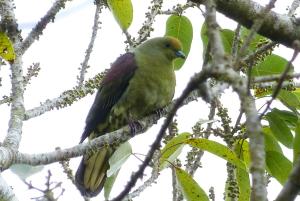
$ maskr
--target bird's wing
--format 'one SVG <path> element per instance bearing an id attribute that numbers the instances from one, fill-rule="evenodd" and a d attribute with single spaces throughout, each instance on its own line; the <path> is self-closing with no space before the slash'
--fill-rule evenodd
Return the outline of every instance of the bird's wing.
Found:
<path id="1" fill-rule="evenodd" d="M 105 77 L 104 77 L 100 88 L 97 93 L 93 104 L 90 110 L 86 119 L 86 125 L 83 133 L 81 137 L 80 143 L 84 141 L 90 134 L 90 133 L 94 131 L 98 125 L 105 121 L 110 112 L 111 108 L 116 104 L 126 89 L 132 76 L 133 76 L 135 71 L 137 67 L 136 62 L 134 58 L 134 53 L 126 53 L 119 57 L 111 66 Z"/>

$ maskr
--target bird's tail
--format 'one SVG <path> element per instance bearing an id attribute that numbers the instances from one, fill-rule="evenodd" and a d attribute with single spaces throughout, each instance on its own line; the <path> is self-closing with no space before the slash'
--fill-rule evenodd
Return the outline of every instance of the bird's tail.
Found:
<path id="1" fill-rule="evenodd" d="M 113 152 L 113 149 L 109 147 L 104 147 L 94 153 L 89 157 L 88 158 L 84 156 L 82 159 L 75 176 L 75 183 L 77 187 L 83 196 L 92 197 L 93 197 L 100 193 L 103 187 L 106 180 L 106 172 L 109 168 L 109 159 Z"/>

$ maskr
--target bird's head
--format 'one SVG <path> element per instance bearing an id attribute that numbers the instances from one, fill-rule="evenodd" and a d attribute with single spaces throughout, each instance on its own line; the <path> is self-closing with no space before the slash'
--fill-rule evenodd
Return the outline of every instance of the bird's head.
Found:
<path id="1" fill-rule="evenodd" d="M 182 50 L 182 46 L 181 42 L 177 39 L 173 37 L 169 36 L 164 36 L 166 37 L 158 37 L 147 40 L 146 42 L 141 45 L 141 47 L 151 51 L 154 53 L 159 53 L 164 55 L 171 61 L 172 61 L 177 58 L 180 58 L 185 59 L 186 57 Z"/>

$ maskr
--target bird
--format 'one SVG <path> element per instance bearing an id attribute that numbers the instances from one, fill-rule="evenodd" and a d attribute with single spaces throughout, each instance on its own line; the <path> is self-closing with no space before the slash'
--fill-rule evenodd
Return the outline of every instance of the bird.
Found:
<path id="1" fill-rule="evenodd" d="M 164 107 L 172 101 L 174 95 L 176 83 L 173 61 L 178 58 L 186 59 L 181 43 L 177 38 L 169 36 L 163 37 L 157 37 L 147 40 L 128 52 L 117 58 L 105 75 L 96 94 L 94 101 L 88 113 L 84 130 L 81 137 L 80 144 L 86 139 L 90 140 L 105 134 L 119 129 L 126 125 L 130 125 L 145 116 L 155 112 Z M 106 172 L 109 168 L 109 159 L 117 148 L 110 146 L 104 146 L 90 154 L 83 155 L 82 159 L 75 175 L 75 184 L 83 196 L 90 197 L 97 196 L 101 191 L 107 178 Z"/>

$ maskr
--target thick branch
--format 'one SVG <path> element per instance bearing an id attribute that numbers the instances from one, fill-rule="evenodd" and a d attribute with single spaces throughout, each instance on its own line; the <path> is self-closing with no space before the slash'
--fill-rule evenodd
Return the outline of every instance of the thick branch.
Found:
<path id="1" fill-rule="evenodd" d="M 4 27 L 13 43 L 13 46 L 15 50 L 16 56 L 14 61 L 12 61 L 10 67 L 12 75 L 11 76 L 11 83 L 12 87 L 11 91 L 12 95 L 11 110 L 8 132 L 3 144 L 7 147 L 11 148 L 13 151 L 18 149 L 21 138 L 23 122 L 24 110 L 24 103 L 23 96 L 24 90 L 23 81 L 22 58 L 19 49 L 21 38 L 14 12 L 14 8 L 15 6 L 13 1 L 7 0 L 5 1 L 0 1 L 1 13 L 1 25 Z"/>
<path id="2" fill-rule="evenodd" d="M 258 33 L 274 41 L 284 45 L 288 47 L 292 47 L 293 41 L 300 38 L 300 27 L 295 18 L 282 15 L 272 11 L 269 11 L 266 15 L 263 23 L 261 27 L 258 31 Z M 250 0 L 215 0 L 216 4 L 216 9 L 223 14 L 246 27 L 250 29 L 255 20 L 259 17 L 261 12 L 263 11 L 264 7 Z M 191 0 L 192 2 L 199 3 L 203 3 L 203 0 Z"/>
<path id="3" fill-rule="evenodd" d="M 291 174 L 290 175 L 288 180 L 285 184 L 275 201 L 293 201 L 297 196 L 300 190 L 300 161 L 299 159 L 297 163 L 294 167 Z"/>

